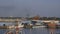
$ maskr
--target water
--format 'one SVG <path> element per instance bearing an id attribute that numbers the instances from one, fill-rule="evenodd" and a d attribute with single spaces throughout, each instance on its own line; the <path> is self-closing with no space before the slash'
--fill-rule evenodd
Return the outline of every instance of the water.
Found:
<path id="1" fill-rule="evenodd" d="M 21 31 L 19 31 L 23 34 L 60 34 L 60 29 L 53 29 L 41 28 L 35 28 L 33 29 L 24 29 Z M 3 34 L 7 31 L 9 30 L 4 29 L 0 29 L 0 34 Z"/>
<path id="2" fill-rule="evenodd" d="M 7 30 L 5 29 L 0 29 L 0 34 L 4 34 Z"/>

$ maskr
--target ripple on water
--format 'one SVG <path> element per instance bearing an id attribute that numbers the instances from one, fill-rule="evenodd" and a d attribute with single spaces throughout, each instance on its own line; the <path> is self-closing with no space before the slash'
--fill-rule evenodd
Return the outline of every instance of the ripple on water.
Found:
<path id="1" fill-rule="evenodd" d="M 7 30 L 8 29 L 0 29 L 0 34 L 4 34 Z"/>
<path id="2" fill-rule="evenodd" d="M 21 31 L 19 31 L 23 34 L 50 34 L 50 32 L 54 32 L 56 34 L 60 34 L 60 29 L 55 29 L 51 30 L 53 29 L 43 28 L 35 28 L 33 29 L 24 29 Z M 5 29 L 0 29 L 0 34 L 3 34 L 7 31 L 9 30 Z"/>

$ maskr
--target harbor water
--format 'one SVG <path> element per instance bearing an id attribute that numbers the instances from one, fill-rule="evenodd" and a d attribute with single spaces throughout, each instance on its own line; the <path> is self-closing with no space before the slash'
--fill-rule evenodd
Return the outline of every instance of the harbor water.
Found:
<path id="1" fill-rule="evenodd" d="M 29 29 L 21 29 L 23 30 L 18 33 L 25 34 L 60 34 L 60 29 L 53 29 L 45 28 L 41 27 L 43 28 L 39 27 L 41 28 L 37 28 Z M 8 31 L 8 29 L 0 29 L 0 34 L 5 34 L 6 31 Z"/>

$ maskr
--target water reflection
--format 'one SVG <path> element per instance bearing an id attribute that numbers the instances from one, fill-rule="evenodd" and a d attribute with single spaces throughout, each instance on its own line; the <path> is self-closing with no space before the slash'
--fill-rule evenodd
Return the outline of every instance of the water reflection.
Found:
<path id="1" fill-rule="evenodd" d="M 26 33 L 24 34 L 60 34 L 60 29 L 52 28 L 36 28 L 32 29 L 26 29 L 22 30 Z"/>
<path id="2" fill-rule="evenodd" d="M 33 28 L 33 29 L 25 29 L 23 28 L 22 30 L 19 30 L 19 34 L 22 33 L 22 34 L 60 34 L 60 29 L 55 29 L 55 28 Z M 4 29 L 0 29 L 0 34 L 2 34 L 5 33 L 7 30 Z M 14 31 L 14 34 L 16 30 L 12 30 L 12 31 Z M 11 31 L 11 30 L 10 30 Z"/>
<path id="3" fill-rule="evenodd" d="M 44 28 L 36 28 L 32 29 L 26 29 L 22 30 L 26 33 L 24 34 L 48 34 L 48 30 Z"/>
<path id="4" fill-rule="evenodd" d="M 49 34 L 55 34 L 55 30 L 57 29 L 53 28 L 49 28 Z"/>

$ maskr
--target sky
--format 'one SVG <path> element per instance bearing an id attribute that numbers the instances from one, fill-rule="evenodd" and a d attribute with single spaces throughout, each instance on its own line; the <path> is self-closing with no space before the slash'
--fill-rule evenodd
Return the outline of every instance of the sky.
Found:
<path id="1" fill-rule="evenodd" d="M 56 17 L 60 17 L 60 0 L 0 0 L 0 18 L 2 16 L 3 17 L 7 17 L 11 16 L 18 17 L 26 17 L 27 15 L 28 13 L 29 15 L 30 16 L 34 16 L 38 15 L 41 16 L 54 17 L 55 16 Z"/>

